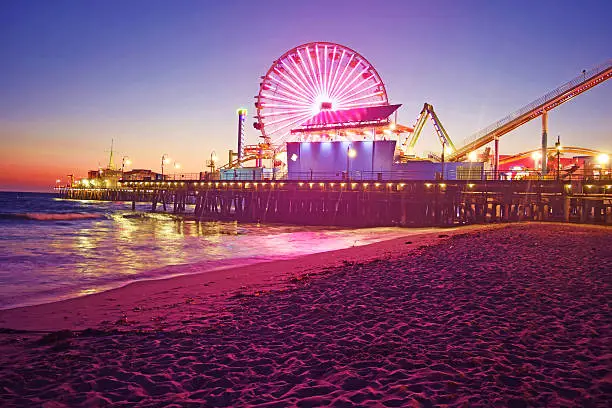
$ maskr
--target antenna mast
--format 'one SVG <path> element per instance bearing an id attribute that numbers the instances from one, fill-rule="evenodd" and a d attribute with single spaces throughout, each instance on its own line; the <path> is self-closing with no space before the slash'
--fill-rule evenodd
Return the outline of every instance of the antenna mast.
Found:
<path id="1" fill-rule="evenodd" d="M 115 168 L 113 160 L 113 149 L 114 139 L 111 139 L 111 145 L 109 161 L 108 165 L 108 169 L 112 170 L 116 169 Z"/>

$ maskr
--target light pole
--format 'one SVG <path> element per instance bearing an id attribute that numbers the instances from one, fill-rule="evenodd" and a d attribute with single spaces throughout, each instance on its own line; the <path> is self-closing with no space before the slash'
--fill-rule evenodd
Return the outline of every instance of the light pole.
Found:
<path id="1" fill-rule="evenodd" d="M 126 165 L 128 166 L 131 165 L 131 161 L 128 156 L 123 156 L 122 158 L 121 175 L 123 180 L 124 168 Z"/>
<path id="2" fill-rule="evenodd" d="M 170 163 L 170 159 L 167 154 L 164 153 L 161 158 L 161 170 L 162 180 L 164 177 L 164 165 Z"/>
<path id="3" fill-rule="evenodd" d="M 560 135 L 558 135 L 558 138 L 556 143 L 555 144 L 556 153 L 557 157 L 557 180 L 561 179 L 560 178 L 560 167 L 561 169 L 560 162 L 560 155 L 562 147 L 560 141 Z"/>
<path id="4" fill-rule="evenodd" d="M 539 151 L 534 151 L 532 154 L 532 158 L 534 161 L 534 171 L 537 171 L 538 165 L 539 160 L 542 158 L 541 152 Z"/>
<path id="5" fill-rule="evenodd" d="M 211 152 L 210 161 L 211 174 L 215 172 L 215 163 L 218 159 L 215 151 L 214 150 Z"/>
<path id="6" fill-rule="evenodd" d="M 175 161 L 173 164 L 173 168 L 175 169 L 175 173 L 173 174 L 172 179 L 177 180 L 177 177 L 180 176 L 179 178 L 184 178 L 184 175 L 182 175 L 179 173 L 177 174 L 176 172 L 181 169 L 181 164 Z"/>
<path id="7" fill-rule="evenodd" d="M 607 153 L 602 153 L 598 155 L 596 159 L 599 164 L 601 165 L 601 169 L 600 179 L 602 178 L 601 176 L 604 175 L 606 169 L 610 161 L 610 157 Z M 609 176 L 609 167 L 608 170 L 607 168 L 608 176 Z"/>
<path id="8" fill-rule="evenodd" d="M 357 153 L 356 150 L 352 149 L 350 143 L 349 146 L 347 148 L 347 181 L 350 180 L 350 159 L 356 157 Z"/>
<path id="9" fill-rule="evenodd" d="M 445 178 L 445 149 L 446 151 L 445 146 L 446 142 L 444 138 L 442 141 L 442 145 L 441 164 L 441 179 L 444 180 Z"/>

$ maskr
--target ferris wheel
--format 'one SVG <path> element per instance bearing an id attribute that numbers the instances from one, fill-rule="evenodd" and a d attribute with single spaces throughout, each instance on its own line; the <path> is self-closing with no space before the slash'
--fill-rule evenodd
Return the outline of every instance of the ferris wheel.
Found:
<path id="1" fill-rule="evenodd" d="M 291 140 L 291 131 L 323 110 L 339 110 L 389 104 L 384 84 L 374 67 L 361 55 L 348 47 L 328 42 L 312 42 L 295 47 L 278 58 L 262 78 L 255 105 L 257 113 L 254 127 L 262 132 L 264 139 L 277 146 Z"/>

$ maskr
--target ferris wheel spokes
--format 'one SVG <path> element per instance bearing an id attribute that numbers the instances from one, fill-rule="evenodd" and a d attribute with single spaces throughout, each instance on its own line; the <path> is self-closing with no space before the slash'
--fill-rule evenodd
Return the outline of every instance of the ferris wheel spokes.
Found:
<path id="1" fill-rule="evenodd" d="M 303 122 L 311 117 L 310 115 L 305 115 L 307 116 L 302 116 L 295 120 L 291 122 L 289 122 L 282 126 L 278 128 L 275 132 L 277 133 L 290 127 L 290 126 L 294 126 L 299 123 L 303 123 Z M 280 141 L 284 142 L 290 135 L 289 131 L 286 133 L 282 132 L 280 136 L 277 137 L 276 141 Z"/>
<path id="2" fill-rule="evenodd" d="M 300 120 L 299 118 L 303 118 L 307 119 L 311 117 L 311 115 L 310 111 L 307 112 L 294 114 L 289 117 L 286 117 L 278 119 L 269 123 L 269 125 L 273 125 L 279 123 L 292 120 L 292 119 L 297 118 L 298 118 L 295 122 L 292 122 L 292 124 Z M 274 130 L 277 131 L 281 129 L 281 128 Z"/>
<path id="3" fill-rule="evenodd" d="M 356 96 L 371 89 L 379 86 L 379 84 L 375 83 L 372 84 L 366 87 L 357 89 L 357 88 L 358 87 L 354 87 L 350 90 L 358 89 L 354 92 L 352 93 L 347 95 L 346 92 L 336 98 L 339 102 L 343 102 L 350 99 L 351 97 Z M 372 97 L 372 94 L 368 94 L 370 95 L 364 95 L 369 98 Z M 361 84 L 360 82 L 359 87 Z M 366 81 L 365 79 L 364 82 Z"/>
<path id="4" fill-rule="evenodd" d="M 350 92 L 353 88 L 350 87 L 360 78 L 368 71 L 368 68 L 365 68 L 365 69 L 361 71 L 356 75 L 354 75 L 350 82 L 343 84 L 343 88 L 342 89 L 337 91 L 336 93 L 340 94 L 341 93 Z M 333 96 L 337 97 L 337 94 Z"/>
<path id="5" fill-rule="evenodd" d="M 292 56 L 290 58 L 291 63 L 293 64 L 295 69 L 299 74 L 299 76 L 287 63 L 286 67 L 293 77 L 299 81 L 303 89 L 312 97 L 316 97 L 316 93 L 312 87 L 308 82 L 306 78 L 299 67 L 295 62 Z"/>
<path id="6" fill-rule="evenodd" d="M 313 97 L 316 95 L 311 86 L 306 85 L 308 84 L 303 84 L 299 77 L 294 73 L 289 64 L 285 64 L 283 67 L 283 71 L 279 77 L 283 76 L 290 80 L 294 85 L 301 89 L 304 93 L 309 95 L 309 97 Z M 294 80 L 300 80 L 301 86 L 299 86 Z"/>
<path id="7" fill-rule="evenodd" d="M 321 89 L 319 87 L 313 74 L 314 69 L 312 65 L 312 60 L 310 57 L 310 51 L 307 46 L 305 50 L 306 54 L 306 58 L 303 58 L 300 53 L 300 58 L 302 61 L 302 65 L 304 68 L 304 72 L 310 83 L 315 93 L 315 96 L 321 93 Z"/>
<path id="8" fill-rule="evenodd" d="M 270 80 L 290 92 L 296 93 L 296 87 L 298 89 L 302 89 L 297 86 L 294 88 L 292 88 L 287 85 L 277 78 L 271 76 Z M 301 96 L 307 100 L 313 96 L 309 96 L 307 92 L 299 92 L 300 96 Z M 291 78 L 287 77 L 291 83 L 295 85 Z M 281 77 L 281 75 L 278 76 Z"/>
<path id="9" fill-rule="evenodd" d="M 347 75 L 346 76 L 342 75 L 338 82 L 338 85 L 334 91 L 334 94 L 338 92 L 341 89 L 346 86 L 346 81 L 353 76 L 353 75 L 359 64 L 359 62 L 357 62 L 351 69 Z M 352 55 L 347 64 L 345 68 L 351 67 L 350 66 L 355 59 L 354 60 L 354 55 Z"/>
<path id="10" fill-rule="evenodd" d="M 340 69 L 341 65 L 342 62 L 346 53 L 346 50 L 343 50 L 338 62 L 335 73 L 334 74 L 330 88 L 330 93 L 334 94 L 333 93 L 335 87 L 337 83 L 336 81 L 337 75 Z M 338 54 L 333 54 L 336 55 Z"/>
<path id="11" fill-rule="evenodd" d="M 296 91 L 295 88 L 288 86 L 282 82 L 275 78 L 271 78 L 271 82 L 275 84 L 275 89 L 270 89 L 265 92 L 269 97 L 275 93 L 281 93 L 290 98 L 291 100 L 296 98 L 301 99 L 305 101 L 309 101 L 312 97 L 309 97 L 301 93 Z"/>

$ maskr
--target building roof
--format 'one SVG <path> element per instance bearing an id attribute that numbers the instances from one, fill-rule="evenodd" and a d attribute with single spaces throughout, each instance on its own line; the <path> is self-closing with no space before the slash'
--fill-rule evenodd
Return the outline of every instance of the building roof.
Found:
<path id="1" fill-rule="evenodd" d="M 380 124 L 386 124 L 388 117 L 396 111 L 402 104 L 396 104 L 394 105 L 382 105 L 341 110 L 323 110 L 302 124 L 299 128 L 292 130 L 292 133 L 313 130 L 336 129 L 340 128 L 368 126 Z"/>

